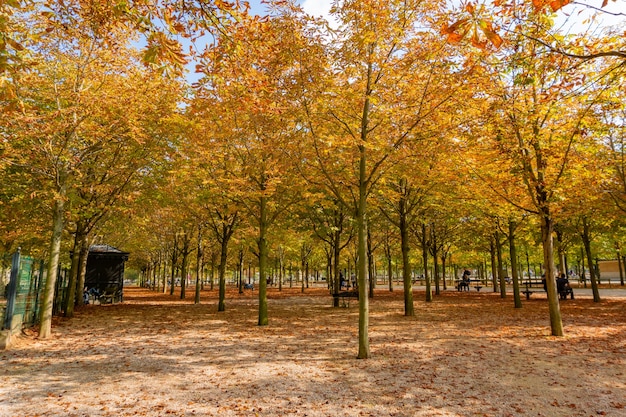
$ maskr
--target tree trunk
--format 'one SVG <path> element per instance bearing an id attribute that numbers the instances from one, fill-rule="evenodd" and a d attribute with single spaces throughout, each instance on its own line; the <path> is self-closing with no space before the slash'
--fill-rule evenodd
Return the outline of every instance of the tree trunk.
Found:
<path id="1" fill-rule="evenodd" d="M 78 269 L 78 284 L 77 288 L 82 291 L 85 285 L 86 273 L 89 251 L 89 237 L 86 232 L 82 237 Z"/>
<path id="2" fill-rule="evenodd" d="M 368 330 L 369 322 L 369 304 L 367 286 L 368 275 L 367 266 L 367 219 L 366 215 L 367 205 L 366 155 L 366 147 L 363 145 L 359 145 L 360 156 L 359 173 L 359 198 L 357 210 L 358 246 L 358 274 L 357 278 L 358 282 L 359 302 L 359 346 L 357 359 L 367 359 L 370 355 Z M 369 103 L 366 98 L 365 110 L 364 113 L 367 114 Z M 365 135 L 365 130 L 362 130 L 362 134 Z M 364 122 L 368 117 L 364 116 Z"/>
<path id="3" fill-rule="evenodd" d="M 368 228 L 367 235 L 367 251 L 368 271 L 369 277 L 368 275 L 369 285 L 369 297 L 372 298 L 374 297 L 374 291 L 376 284 L 376 280 L 374 264 L 374 256 L 372 246 L 371 237 L 371 233 Z"/>
<path id="4" fill-rule="evenodd" d="M 218 282 L 219 280 L 218 290 L 219 294 L 218 309 L 219 312 L 225 311 L 225 304 L 226 282 L 225 284 L 226 276 L 226 269 L 228 246 L 228 239 L 221 239 L 220 262 L 218 269 Z"/>
<path id="5" fill-rule="evenodd" d="M 181 266 L 181 287 L 180 298 L 181 300 L 186 298 L 186 286 L 189 267 L 189 255 L 190 251 L 189 250 L 190 239 L 185 233 L 183 237 L 182 265 Z"/>
<path id="6" fill-rule="evenodd" d="M 494 240 L 494 237 L 491 237 L 490 242 L 490 250 L 491 268 L 493 287 L 493 293 L 497 292 L 498 288 L 497 281 L 497 274 L 496 270 L 497 266 L 496 261 L 496 252 Z"/>
<path id="7" fill-rule="evenodd" d="M 210 279 L 210 291 L 214 291 L 214 278 L 215 272 L 216 254 L 215 252 L 212 248 L 211 253 L 211 260 Z"/>
<path id="8" fill-rule="evenodd" d="M 432 302 L 433 300 L 430 278 L 428 272 L 428 255 L 427 228 L 425 223 L 422 223 L 422 255 L 424 271 L 424 276 L 426 288 L 426 302 Z"/>
<path id="9" fill-rule="evenodd" d="M 74 314 L 74 310 L 77 288 L 79 264 L 80 262 L 81 233 L 82 233 L 80 222 L 78 222 L 76 227 L 77 229 L 75 234 L 72 255 L 72 260 L 70 268 L 68 286 L 66 296 L 63 302 L 63 309 L 65 317 L 72 318 Z"/>
<path id="10" fill-rule="evenodd" d="M 334 294 L 338 293 L 341 289 L 340 276 L 340 254 L 341 250 L 340 239 L 340 232 L 336 231 L 334 235 L 333 244 L 334 256 L 333 254 L 334 260 L 333 268 L 334 270 Z M 339 307 L 339 301 L 338 297 L 334 297 L 333 306 L 335 307 Z"/>
<path id="11" fill-rule="evenodd" d="M 178 252 L 178 239 L 175 235 L 174 242 L 173 250 L 172 254 L 171 275 L 170 295 L 174 295 L 175 289 L 175 284 L 177 264 Z"/>
<path id="12" fill-rule="evenodd" d="M 583 232 L 581 236 L 585 250 L 588 264 L 589 265 L 590 279 L 593 294 L 594 302 L 600 302 L 602 298 L 600 298 L 596 272 L 594 267 L 590 244 L 591 240 L 590 235 L 590 228 L 589 223 L 585 215 L 582 219 L 583 225 Z"/>
<path id="13" fill-rule="evenodd" d="M 244 266 L 243 263 L 244 253 L 243 246 L 239 251 L 239 258 L 237 267 L 238 281 L 237 280 L 239 294 L 243 294 L 243 270 Z"/>
<path id="14" fill-rule="evenodd" d="M 439 250 L 436 231 L 435 230 L 434 223 L 431 229 L 431 235 L 430 250 L 433 257 L 433 277 L 435 284 L 435 295 L 440 295 L 440 282 L 439 271 L 438 254 Z"/>
<path id="15" fill-rule="evenodd" d="M 498 279 L 500 290 L 500 294 L 501 298 L 506 298 L 506 287 L 505 274 L 503 265 L 502 252 L 502 243 L 500 239 L 498 230 L 496 229 L 494 236 L 495 240 L 495 245 L 497 258 L 498 272 Z"/>
<path id="16" fill-rule="evenodd" d="M 201 270 L 201 263 L 203 255 L 202 240 L 202 233 L 200 225 L 198 228 L 197 246 L 196 269 L 196 285 L 195 291 L 194 304 L 200 304 L 201 281 L 202 283 Z"/>
<path id="17" fill-rule="evenodd" d="M 391 246 L 387 241 L 385 248 L 386 257 L 387 263 L 388 287 L 390 292 L 393 292 L 393 282 L 392 261 L 391 250 Z"/>
<path id="18" fill-rule="evenodd" d="M 443 290 L 445 291 L 447 290 L 446 279 L 446 260 L 447 256 L 444 251 L 441 256 L 440 258 L 442 267 L 442 276 Z"/>
<path id="19" fill-rule="evenodd" d="M 162 293 L 165 294 L 167 293 L 167 267 L 166 252 L 163 252 L 162 255 L 163 260 L 162 262 L 163 266 L 162 273 L 162 284 L 163 288 L 162 289 Z"/>
<path id="20" fill-rule="evenodd" d="M 509 231 L 508 235 L 509 243 L 509 249 L 511 262 L 512 274 L 513 286 L 514 300 L 514 304 L 515 308 L 521 308 L 522 306 L 520 295 L 519 276 L 518 272 L 517 257 L 515 241 L 515 233 L 516 225 L 513 220 L 509 220 Z"/>
<path id="21" fill-rule="evenodd" d="M 557 230 L 556 234 L 557 238 L 557 246 L 558 250 L 557 251 L 558 255 L 559 263 L 558 269 L 561 274 L 567 274 L 566 266 L 566 262 L 565 247 L 563 240 L 563 233 L 561 230 Z"/>
<path id="22" fill-rule="evenodd" d="M 544 258 L 545 275 L 551 326 L 551 331 L 553 336 L 563 336 L 563 328 L 560 310 L 558 293 L 557 292 L 555 275 L 556 269 L 554 263 L 553 243 L 552 230 L 553 226 L 551 217 L 548 208 L 544 206 L 542 209 L 541 224 L 541 229 Z"/>
<path id="23" fill-rule="evenodd" d="M 55 198 L 52 216 L 52 235 L 50 243 L 49 256 L 46 280 L 39 319 L 40 323 L 39 334 L 39 338 L 44 339 L 51 337 L 51 329 L 55 288 L 58 275 L 58 271 L 60 252 L 64 222 L 63 214 L 64 208 L 64 199 L 65 189 L 63 186 L 60 191 L 60 195 Z"/>
<path id="24" fill-rule="evenodd" d="M 624 265 L 622 262 L 622 258 L 619 245 L 616 242 L 616 254 L 618 262 L 618 266 L 620 279 L 620 285 L 624 287 Z"/>
<path id="25" fill-rule="evenodd" d="M 267 197 L 260 197 L 259 230 L 258 248 L 259 250 L 259 306 L 258 325 L 261 326 L 268 325 L 267 283 L 266 278 L 267 261 L 268 253 L 266 236 L 268 227 L 267 218 Z"/>
<path id="26" fill-rule="evenodd" d="M 409 230 L 405 210 L 405 201 L 403 196 L 400 200 L 400 212 L 399 225 L 401 241 L 401 248 L 403 267 L 404 300 L 404 310 L 405 316 L 414 316 L 415 314 L 414 310 L 413 293 L 411 274 L 409 236 Z"/>

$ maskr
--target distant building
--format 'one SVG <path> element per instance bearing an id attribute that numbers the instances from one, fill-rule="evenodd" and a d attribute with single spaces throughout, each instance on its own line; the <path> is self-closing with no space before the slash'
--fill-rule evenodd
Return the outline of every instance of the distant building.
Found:
<path id="1" fill-rule="evenodd" d="M 602 282 L 607 281 L 616 282 L 620 280 L 620 275 L 619 264 L 617 259 L 613 260 L 598 260 L 598 267 L 600 275 L 600 279 Z"/>
<path id="2" fill-rule="evenodd" d="M 111 295 L 111 302 L 123 301 L 124 267 L 125 263 L 128 259 L 129 254 L 111 246 L 107 245 L 92 245 L 89 249 L 86 271 L 85 282 L 85 286 L 89 289 L 96 288 L 101 295 L 107 293 Z"/>

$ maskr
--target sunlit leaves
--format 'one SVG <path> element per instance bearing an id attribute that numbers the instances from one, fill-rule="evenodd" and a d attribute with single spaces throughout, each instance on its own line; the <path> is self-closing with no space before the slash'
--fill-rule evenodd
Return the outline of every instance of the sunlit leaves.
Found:
<path id="1" fill-rule="evenodd" d="M 457 43 L 468 37 L 472 45 L 479 48 L 484 49 L 490 44 L 497 49 L 502 45 L 503 40 L 494 27 L 490 17 L 488 17 L 488 12 L 482 5 L 477 9 L 472 3 L 468 3 L 465 8 L 466 13 L 469 17 L 462 18 L 449 25 L 445 24 L 441 30 L 443 34 L 447 35 L 448 42 Z"/>

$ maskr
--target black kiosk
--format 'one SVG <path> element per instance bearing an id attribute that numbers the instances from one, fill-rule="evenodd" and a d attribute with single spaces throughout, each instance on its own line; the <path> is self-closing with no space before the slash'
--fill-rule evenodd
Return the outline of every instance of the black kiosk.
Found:
<path id="1" fill-rule="evenodd" d="M 123 301 L 124 265 L 128 258 L 129 254 L 111 246 L 110 245 L 90 245 L 87 262 L 85 281 L 85 286 L 88 291 L 97 291 L 101 303 L 109 302 L 111 303 Z"/>

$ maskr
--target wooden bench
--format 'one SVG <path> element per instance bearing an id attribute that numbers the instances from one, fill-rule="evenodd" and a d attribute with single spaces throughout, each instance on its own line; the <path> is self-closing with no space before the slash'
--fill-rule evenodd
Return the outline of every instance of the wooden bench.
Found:
<path id="1" fill-rule="evenodd" d="M 358 291 L 345 291 L 333 294 L 333 303 L 335 303 L 335 300 L 341 299 L 343 308 L 344 307 L 349 307 L 349 302 L 350 298 L 354 298 L 359 299 L 359 295 Z M 346 302 L 347 299 L 347 304 Z"/>

